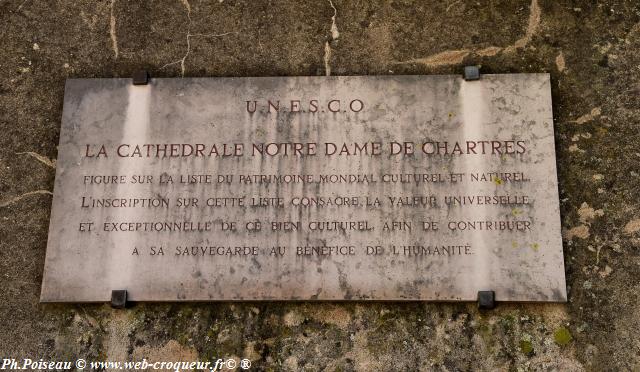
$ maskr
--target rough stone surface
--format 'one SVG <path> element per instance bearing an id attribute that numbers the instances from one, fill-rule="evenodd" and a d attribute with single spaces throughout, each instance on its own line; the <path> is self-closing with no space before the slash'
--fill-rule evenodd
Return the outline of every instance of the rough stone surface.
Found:
<path id="1" fill-rule="evenodd" d="M 39 358 L 133 359 L 142 355 L 209 358 L 221 356 L 250 356 L 259 369 L 366 370 L 378 367 L 411 370 L 637 370 L 640 366 L 640 287 L 640 237 L 636 222 L 640 217 L 639 193 L 640 57 L 640 4 L 632 1 L 583 2 L 534 0 L 481 2 L 451 1 L 427 3 L 406 1 L 259 2 L 251 1 L 58 1 L 13 0 L 0 3 L 0 208 L 0 289 L 4 296 L 0 308 L 0 355 Z M 153 76 L 246 76 L 404 74 L 460 73 L 465 64 L 481 64 L 483 72 L 550 72 L 552 81 L 562 220 L 565 233 L 565 255 L 569 303 L 549 305 L 501 304 L 494 311 L 478 312 L 474 304 L 360 303 L 162 304 L 138 305 L 125 311 L 98 305 L 39 305 L 38 298 L 42 278 L 54 172 L 65 78 L 70 77 L 128 77 L 137 69 L 148 68 Z M 595 213 L 578 213 L 585 202 Z"/>

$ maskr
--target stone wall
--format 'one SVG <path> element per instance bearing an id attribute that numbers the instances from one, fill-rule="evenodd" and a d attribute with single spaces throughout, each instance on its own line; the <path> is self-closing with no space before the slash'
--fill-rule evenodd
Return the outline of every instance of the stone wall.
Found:
<path id="1" fill-rule="evenodd" d="M 0 2 L 0 288 L 0 357 L 66 360 L 79 357 L 102 360 L 179 359 L 190 360 L 237 356 L 251 359 L 256 370 L 513 370 L 640 370 L 640 205 L 637 200 L 640 190 L 640 3 L 634 0 L 601 1 L 502 0 L 382 1 L 204 0 L 146 1 L 118 0 L 72 1 L 8 0 Z M 481 64 L 483 73 L 547 72 L 551 74 L 569 302 L 565 304 L 501 304 L 493 311 L 479 312 L 474 304 L 410 303 L 270 303 L 138 304 L 128 310 L 115 310 L 106 305 L 41 305 L 38 301 L 43 269 L 65 78 L 74 77 L 128 77 L 138 69 L 147 69 L 155 77 L 410 74 L 457 74 L 468 64 Z"/>

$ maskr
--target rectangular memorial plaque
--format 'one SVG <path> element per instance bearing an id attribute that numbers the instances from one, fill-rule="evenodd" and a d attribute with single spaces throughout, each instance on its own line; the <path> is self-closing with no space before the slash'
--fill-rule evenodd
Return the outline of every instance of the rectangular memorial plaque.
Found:
<path id="1" fill-rule="evenodd" d="M 465 81 L 459 76 L 285 77 L 153 79 L 148 86 L 133 86 L 130 79 L 74 79 L 67 82 L 41 302 L 79 302 L 108 301 L 112 290 L 125 288 L 133 301 L 268 300 L 475 300 L 479 290 L 494 290 L 498 301 L 566 301 L 550 91 L 549 74 L 484 75 L 480 81 Z"/>

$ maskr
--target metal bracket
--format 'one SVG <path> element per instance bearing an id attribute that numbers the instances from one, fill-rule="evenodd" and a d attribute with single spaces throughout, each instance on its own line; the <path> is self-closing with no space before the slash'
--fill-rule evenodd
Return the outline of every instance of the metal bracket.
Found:
<path id="1" fill-rule="evenodd" d="M 465 66 L 464 69 L 464 77 L 465 81 L 479 80 L 480 78 L 480 74 L 479 67 L 477 66 Z"/>
<path id="2" fill-rule="evenodd" d="M 111 304 L 112 308 L 120 309 L 124 309 L 126 307 L 127 303 L 127 290 L 112 290 L 111 300 Z"/>
<path id="3" fill-rule="evenodd" d="M 482 310 L 490 310 L 495 308 L 495 292 L 493 291 L 478 291 L 477 299 L 478 301 L 478 308 Z"/>
<path id="4" fill-rule="evenodd" d="M 150 77 L 149 73 L 145 70 L 139 70 L 141 71 L 136 71 L 132 76 L 133 81 L 133 85 L 147 85 L 149 81 Z"/>

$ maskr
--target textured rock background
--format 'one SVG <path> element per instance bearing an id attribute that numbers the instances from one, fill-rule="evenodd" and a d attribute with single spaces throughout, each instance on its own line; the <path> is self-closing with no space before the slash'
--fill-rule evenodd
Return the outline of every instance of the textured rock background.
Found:
<path id="1" fill-rule="evenodd" d="M 381 368 L 408 370 L 640 370 L 640 205 L 636 198 L 640 191 L 640 4 L 636 1 L 439 1 L 237 1 L 225 0 L 203 1 L 65 1 L 5 0 L 0 2 L 0 294 L 0 356 L 66 359 L 205 359 L 215 357 L 249 357 L 258 369 L 287 370 L 371 370 Z M 483 72 L 550 72 L 552 77 L 558 163 L 569 299 L 567 305 L 501 304 L 495 311 L 479 313 L 473 304 L 391 303 L 291 303 L 139 304 L 125 312 L 103 305 L 40 305 L 38 301 L 45 251 L 64 85 L 66 77 L 125 77 L 144 67 L 154 76 L 234 76 L 416 74 L 459 73 L 466 64 L 481 64 Z"/>

